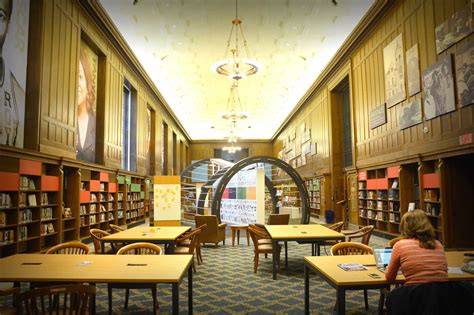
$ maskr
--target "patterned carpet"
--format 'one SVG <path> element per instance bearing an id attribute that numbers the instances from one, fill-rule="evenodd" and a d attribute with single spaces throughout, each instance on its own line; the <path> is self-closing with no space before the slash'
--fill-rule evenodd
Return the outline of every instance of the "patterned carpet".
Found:
<path id="1" fill-rule="evenodd" d="M 298 244 L 293 242 L 288 243 L 289 263 L 288 273 L 281 271 L 278 275 L 278 280 L 272 280 L 272 265 L 271 254 L 266 260 L 262 254 L 257 274 L 253 274 L 253 245 L 247 246 L 245 236 L 241 236 L 241 243 L 232 248 L 229 230 L 225 246 L 204 246 L 202 250 L 204 263 L 197 266 L 197 272 L 193 274 L 194 313 L 199 314 L 304 314 L 304 308 L 303 257 L 311 254 L 311 246 Z M 310 301 L 312 314 L 333 314 L 336 292 L 323 280 L 313 274 L 310 280 Z M 151 314 L 152 302 L 150 290 L 131 290 L 130 300 L 128 310 L 123 310 L 124 295 L 125 290 L 115 289 L 113 295 L 113 308 L 114 314 Z M 364 310 L 363 291 L 351 291 L 346 293 L 346 314 L 376 314 L 379 294 L 375 289 L 368 293 L 370 310 Z M 159 314 L 171 314 L 171 285 L 159 285 L 158 294 Z M 107 285 L 98 285 L 97 300 L 97 314 L 108 314 Z M 180 287 L 180 313 L 187 314 L 187 280 L 184 279 Z M 375 247 L 383 246 L 387 241 L 374 236 L 371 245 Z M 282 253 L 282 262 L 284 262 L 284 253 Z"/>

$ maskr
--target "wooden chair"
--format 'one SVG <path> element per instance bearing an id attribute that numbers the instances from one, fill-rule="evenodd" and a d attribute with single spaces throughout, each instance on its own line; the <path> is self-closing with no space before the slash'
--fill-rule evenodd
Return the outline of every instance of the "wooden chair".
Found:
<path id="1" fill-rule="evenodd" d="M 289 224 L 290 214 L 270 214 L 268 218 L 267 224 L 270 225 L 287 225 Z"/>
<path id="2" fill-rule="evenodd" d="M 74 285 L 65 285 L 45 287 L 31 290 L 19 295 L 19 302 L 20 314 L 75 314 L 79 315 L 92 314 L 93 310 L 92 308 L 94 304 L 96 292 L 96 288 L 94 286 L 73 284 Z"/>
<path id="3" fill-rule="evenodd" d="M 347 241 L 350 242 L 354 239 L 359 238 L 361 238 L 361 243 L 365 245 L 369 245 L 369 241 L 372 233 L 374 229 L 374 225 L 371 225 L 363 227 L 356 231 L 343 231 L 342 233 L 347 236 L 348 236 Z"/>
<path id="4" fill-rule="evenodd" d="M 360 243 L 348 242 L 342 242 L 335 245 L 331 248 L 331 253 L 333 256 L 342 255 L 364 255 L 373 254 L 373 249 L 366 245 Z M 368 290 L 364 289 L 364 301 L 366 310 L 368 310 L 368 300 L 367 291 Z"/>
<path id="5" fill-rule="evenodd" d="M 395 238 L 394 238 L 390 240 L 389 239 L 388 246 L 388 247 L 393 248 L 393 247 L 395 244 L 396 243 L 401 240 L 405 238 L 403 237 L 397 237 Z"/>
<path id="6" fill-rule="evenodd" d="M 178 236 L 177 243 L 176 241 L 178 247 L 189 247 L 191 243 L 191 241 L 187 236 L 188 234 L 197 229 L 201 229 L 201 233 L 207 228 L 207 224 L 204 224 L 197 228 L 188 231 L 184 233 L 179 237 Z M 203 262 L 201 248 L 200 233 L 198 239 L 195 249 L 196 259 L 199 265 Z"/>
<path id="7" fill-rule="evenodd" d="M 179 246 L 179 243 L 174 249 L 173 254 L 180 254 L 193 255 L 193 271 L 196 272 L 196 269 L 194 261 L 195 253 L 196 247 L 197 249 L 197 244 L 200 240 L 200 238 L 199 237 L 203 230 L 199 229 L 195 229 L 187 234 L 179 241 L 187 243 L 187 246 Z"/>
<path id="8" fill-rule="evenodd" d="M 259 254 L 272 254 L 273 247 L 272 243 L 259 243 L 259 240 L 267 239 L 268 234 L 263 233 L 253 225 L 249 225 L 248 231 L 252 239 L 254 246 L 254 273 L 256 273 L 258 268 L 259 260 Z M 278 267 L 280 267 L 280 255 L 281 247 L 279 244 L 277 250 L 277 255 L 276 259 Z"/>
<path id="9" fill-rule="evenodd" d="M 106 236 L 110 235 L 111 234 L 107 232 L 99 229 L 90 229 L 90 234 L 93 240 L 94 248 L 94 253 L 97 254 L 102 254 L 101 242 L 100 239 Z M 110 246 L 112 247 L 106 247 L 105 251 L 103 252 L 106 254 L 111 254 L 115 252 L 113 245 Z"/>
<path id="10" fill-rule="evenodd" d="M 0 297 L 4 297 L 11 296 L 13 297 L 13 301 L 12 306 L 8 306 L 4 305 L 0 306 L 0 314 L 5 315 L 15 315 L 17 314 L 17 310 L 16 306 L 17 296 L 20 292 L 20 288 L 18 287 L 14 287 L 12 283 L 0 283 Z"/>
<path id="11" fill-rule="evenodd" d="M 153 314 L 156 314 L 156 310 L 158 306 L 156 295 L 157 295 L 157 288 L 156 283 L 136 283 L 132 284 L 128 283 L 109 283 L 108 286 L 109 314 L 112 314 L 112 289 L 126 289 L 124 306 L 124 310 L 128 308 L 128 304 L 130 292 L 130 289 L 151 289 L 152 293 L 153 303 Z M 154 244 L 141 242 L 142 243 L 135 243 L 124 246 L 118 250 L 117 255 L 160 255 L 162 252 L 160 247 Z"/>
<path id="12" fill-rule="evenodd" d="M 328 228 L 337 232 L 341 233 L 344 223 L 345 222 L 341 221 L 328 226 Z M 323 245 L 327 256 L 326 246 L 333 246 L 341 241 L 331 240 L 327 240 L 320 243 L 319 242 L 319 246 Z M 312 254 L 313 256 L 316 255 L 316 249 L 315 245 L 317 245 L 313 243 L 312 248 Z"/>
<path id="13" fill-rule="evenodd" d="M 119 232 L 124 231 L 127 229 L 120 226 L 113 224 L 109 224 L 109 226 L 113 233 L 117 233 Z"/>
<path id="14" fill-rule="evenodd" d="M 54 246 L 47 250 L 45 254 L 56 254 L 77 255 L 85 255 L 89 254 L 90 249 L 89 248 L 86 244 L 79 242 L 67 242 L 69 243 L 64 243 Z"/>
<path id="15" fill-rule="evenodd" d="M 200 238 L 200 242 L 204 244 L 205 243 L 213 243 L 217 248 L 217 244 L 222 241 L 225 246 L 225 240 L 226 236 L 225 233 L 227 224 L 223 223 L 219 224 L 216 215 L 195 215 L 195 227 L 199 227 L 205 224 L 208 225 L 206 229 L 202 231 Z"/>

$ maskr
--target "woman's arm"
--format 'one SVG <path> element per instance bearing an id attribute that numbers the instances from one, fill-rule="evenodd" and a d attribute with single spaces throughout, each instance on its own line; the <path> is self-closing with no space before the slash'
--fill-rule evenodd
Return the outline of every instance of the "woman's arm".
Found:
<path id="1" fill-rule="evenodd" d="M 389 265 L 387 267 L 385 272 L 385 276 L 388 281 L 394 281 L 397 275 L 400 265 L 400 242 L 398 242 L 394 245 Z"/>

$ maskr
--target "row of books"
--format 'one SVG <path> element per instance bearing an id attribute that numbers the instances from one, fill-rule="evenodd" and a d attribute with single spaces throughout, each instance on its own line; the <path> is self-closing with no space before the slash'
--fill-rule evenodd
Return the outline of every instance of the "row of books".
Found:
<path id="1" fill-rule="evenodd" d="M 87 181 L 82 181 L 81 183 L 81 187 L 80 189 L 84 191 L 88 191 L 89 190 L 88 183 Z M 102 182 L 100 184 L 100 191 L 106 191 L 105 184 L 106 183 Z"/>
<path id="2" fill-rule="evenodd" d="M 129 193 L 128 200 L 137 201 L 141 199 L 140 192 L 132 192 L 134 193 Z"/>
<path id="3" fill-rule="evenodd" d="M 50 234 L 55 233 L 54 225 L 51 223 L 47 223 L 49 224 L 41 224 L 41 235 L 46 235 Z"/>
<path id="4" fill-rule="evenodd" d="M 400 213 L 390 213 L 371 210 L 364 209 L 360 209 L 359 215 L 363 218 L 367 218 L 382 221 L 388 221 L 396 223 L 400 223 Z"/>
<path id="5" fill-rule="evenodd" d="M 20 241 L 22 240 L 26 240 L 28 236 L 28 232 L 27 234 L 28 229 L 27 226 L 23 226 L 19 227 L 19 232 L 18 237 Z"/>
<path id="6" fill-rule="evenodd" d="M 425 203 L 425 209 L 426 213 L 427 213 L 433 216 L 439 216 L 441 212 L 441 209 L 440 204 Z"/>
<path id="7" fill-rule="evenodd" d="M 33 178 L 30 178 L 26 176 L 20 176 L 20 190 L 35 190 L 36 188 L 35 182 Z"/>
<path id="8" fill-rule="evenodd" d="M 32 214 L 32 213 L 31 209 L 27 209 L 23 210 L 20 210 L 19 215 L 19 222 L 21 223 L 25 223 L 33 221 Z"/>
<path id="9" fill-rule="evenodd" d="M 3 230 L 1 231 L 0 232 L 0 244 L 4 244 L 13 243 L 15 240 L 14 235 L 15 237 L 14 230 Z"/>
<path id="10" fill-rule="evenodd" d="M 0 211 L 0 226 L 3 226 L 7 225 L 7 216 L 5 212 L 4 211 Z"/>
<path id="11" fill-rule="evenodd" d="M 53 209 L 50 207 L 46 208 L 42 208 L 41 211 L 41 220 L 44 220 L 53 219 Z"/>
<path id="12" fill-rule="evenodd" d="M 9 193 L 0 193 L 0 209 L 5 208 L 11 208 L 12 206 L 12 199 Z"/>
<path id="13" fill-rule="evenodd" d="M 438 202 L 439 200 L 439 190 L 429 189 L 425 189 L 424 192 L 424 199 L 425 201 L 429 201 Z"/>
<path id="14" fill-rule="evenodd" d="M 39 205 L 37 203 L 36 195 L 34 194 L 19 193 L 19 205 L 20 207 L 29 206 L 35 206 Z"/>

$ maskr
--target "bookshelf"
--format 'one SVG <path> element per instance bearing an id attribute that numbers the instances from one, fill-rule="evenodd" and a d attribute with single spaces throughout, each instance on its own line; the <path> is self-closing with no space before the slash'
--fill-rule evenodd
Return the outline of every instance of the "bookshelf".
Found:
<path id="1" fill-rule="evenodd" d="M 330 190 L 325 188 L 329 186 L 330 180 L 330 176 L 317 176 L 319 177 L 310 178 L 305 180 L 305 184 L 308 191 L 310 202 L 310 214 L 316 217 L 321 217 L 328 208 L 328 203 L 330 200 L 329 194 Z"/>

